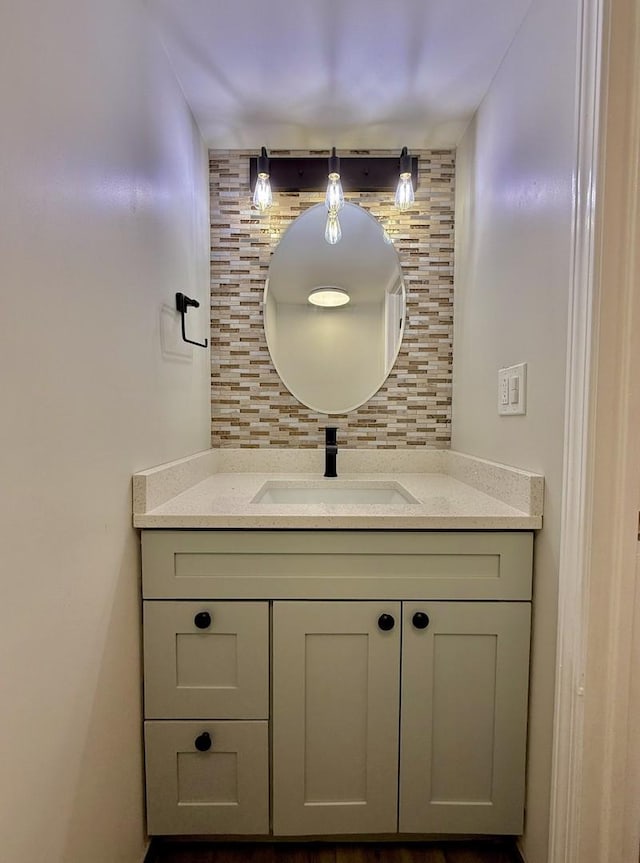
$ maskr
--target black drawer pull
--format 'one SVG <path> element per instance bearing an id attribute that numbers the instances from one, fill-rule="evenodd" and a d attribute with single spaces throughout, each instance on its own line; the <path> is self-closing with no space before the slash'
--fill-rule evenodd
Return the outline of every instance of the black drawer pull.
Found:
<path id="1" fill-rule="evenodd" d="M 389 631 L 393 629 L 395 625 L 395 621 L 392 615 L 386 613 L 382 613 L 378 619 L 378 627 L 383 631 Z"/>
<path id="2" fill-rule="evenodd" d="M 202 629 L 206 629 L 210 626 L 212 622 L 212 618 L 210 613 L 206 611 L 195 614 L 194 623 L 197 628 Z"/>
<path id="3" fill-rule="evenodd" d="M 414 627 L 421 630 L 427 628 L 430 622 L 429 617 L 425 612 L 416 612 L 412 618 L 412 622 Z"/>
<path id="4" fill-rule="evenodd" d="M 206 752 L 211 748 L 212 744 L 212 740 L 210 734 L 207 732 L 202 732 L 195 740 L 195 746 L 198 751 L 202 752 Z"/>

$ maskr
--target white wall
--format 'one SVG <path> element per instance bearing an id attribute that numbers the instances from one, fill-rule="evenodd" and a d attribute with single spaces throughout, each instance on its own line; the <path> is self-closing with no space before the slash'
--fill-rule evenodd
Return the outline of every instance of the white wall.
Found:
<path id="1" fill-rule="evenodd" d="M 522 847 L 529 863 L 547 863 L 547 852 L 561 494 L 567 311 L 571 249 L 572 181 L 576 152 L 575 119 L 575 78 L 577 47 L 577 0 L 535 0 L 457 153 L 454 367 L 452 448 L 542 473 L 546 479 L 544 527 L 536 542 L 534 588 L 534 622 L 526 827 Z M 497 369 L 523 361 L 528 363 L 528 409 L 525 417 L 497 416 Z"/>
<path id="2" fill-rule="evenodd" d="M 55 4 L 23 0 L 5 4 L 0 14 L 0 104 L 2 111 L 2 144 L 0 148 L 0 373 L 2 380 L 0 447 L 1 602 L 0 827 L 3 860 L 19 863 L 138 863 L 144 846 L 140 712 L 139 561 L 137 535 L 131 527 L 130 476 L 133 471 L 208 447 L 208 351 L 180 347 L 172 308 L 176 289 L 205 301 L 202 313 L 189 312 L 193 330 L 202 336 L 208 313 L 208 189 L 206 151 L 140 0 L 61 0 Z"/>

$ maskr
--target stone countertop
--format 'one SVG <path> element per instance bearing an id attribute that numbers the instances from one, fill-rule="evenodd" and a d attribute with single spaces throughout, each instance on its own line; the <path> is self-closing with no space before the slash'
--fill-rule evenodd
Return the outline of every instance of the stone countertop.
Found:
<path id="1" fill-rule="evenodd" d="M 134 527 L 145 528 L 219 529 L 224 528 L 271 529 L 500 529 L 539 529 L 542 525 L 543 478 L 539 475 L 451 451 L 341 451 L 338 480 L 322 478 L 323 453 L 316 450 L 211 450 L 134 475 Z M 343 485 L 352 482 L 400 483 L 418 502 L 403 504 L 291 504 L 251 502 L 266 482 L 277 480 L 279 484 L 307 482 Z"/>

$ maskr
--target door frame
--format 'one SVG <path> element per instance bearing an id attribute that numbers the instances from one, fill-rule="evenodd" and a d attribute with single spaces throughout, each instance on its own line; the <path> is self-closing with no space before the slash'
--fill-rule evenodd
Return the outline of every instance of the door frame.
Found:
<path id="1" fill-rule="evenodd" d="M 573 260 L 569 307 L 562 525 L 559 574 L 558 629 L 549 863 L 637 862 L 640 838 L 640 687 L 632 672 L 640 666 L 640 607 L 636 579 L 640 494 L 640 388 L 632 385 L 634 369 L 640 368 L 640 214 L 639 168 L 640 136 L 640 17 L 635 0 L 582 0 L 580 25 L 577 106 L 578 135 L 575 184 Z"/>

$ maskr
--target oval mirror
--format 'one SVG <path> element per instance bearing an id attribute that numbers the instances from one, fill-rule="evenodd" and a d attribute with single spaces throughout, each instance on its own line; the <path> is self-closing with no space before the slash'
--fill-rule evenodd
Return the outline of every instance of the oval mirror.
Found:
<path id="1" fill-rule="evenodd" d="M 377 220 L 358 205 L 346 203 L 339 214 L 343 238 L 333 246 L 325 241 L 326 209 L 322 203 L 309 208 L 290 224 L 272 256 L 264 297 L 264 324 L 267 343 L 273 363 L 283 383 L 296 399 L 313 410 L 329 414 L 346 413 L 360 406 L 373 396 L 385 381 L 397 357 L 403 335 L 405 312 L 405 292 L 398 255 Z"/>

